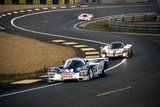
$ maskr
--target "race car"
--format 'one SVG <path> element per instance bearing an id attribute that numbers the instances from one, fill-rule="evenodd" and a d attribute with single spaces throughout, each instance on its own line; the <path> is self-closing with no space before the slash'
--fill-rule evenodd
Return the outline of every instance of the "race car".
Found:
<path id="1" fill-rule="evenodd" d="M 114 42 L 109 45 L 107 45 L 103 47 L 101 47 L 101 51 L 100 54 L 101 52 L 101 57 L 118 57 L 127 58 L 132 56 L 132 44 L 129 44 L 125 45 L 121 42 Z"/>
<path id="2" fill-rule="evenodd" d="M 78 20 L 91 21 L 93 17 L 93 14 L 82 13 L 82 15 L 81 13 L 78 17 Z"/>
<path id="3" fill-rule="evenodd" d="M 105 71 L 108 67 L 109 63 L 109 59 L 107 58 L 95 58 L 91 59 L 79 58 L 75 57 L 77 58 L 73 58 L 69 59 L 66 61 L 64 63 L 61 67 L 49 67 L 47 73 L 47 79 L 48 83 L 54 83 L 56 81 L 72 80 L 76 80 L 81 81 L 90 80 L 94 78 L 94 77 L 98 77 L 102 75 L 105 75 Z"/>

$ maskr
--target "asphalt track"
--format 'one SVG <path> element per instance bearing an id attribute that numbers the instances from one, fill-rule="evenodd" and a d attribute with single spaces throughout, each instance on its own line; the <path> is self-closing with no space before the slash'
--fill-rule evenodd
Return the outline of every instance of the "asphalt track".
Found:
<path id="1" fill-rule="evenodd" d="M 75 40 L 75 38 L 78 38 L 108 43 L 115 41 L 121 41 L 125 43 L 133 43 L 133 57 L 129 58 L 126 62 L 119 66 L 107 72 L 104 77 L 85 82 L 79 82 L 73 81 L 55 84 L 49 85 L 45 82 L 38 84 L 34 84 L 29 86 L 23 87 L 25 89 L 34 88 L 44 86 L 43 88 L 30 90 L 25 92 L 19 93 L 12 95 L 0 97 L 0 107 L 31 107 L 35 106 L 44 107 L 95 107 L 105 107 L 109 106 L 116 107 L 159 107 L 160 105 L 159 101 L 160 97 L 160 78 L 159 80 L 160 74 L 160 35 L 147 34 L 145 35 L 138 34 L 116 33 L 99 32 L 91 31 L 80 31 L 74 28 L 74 25 L 79 22 L 76 16 L 83 12 L 89 13 L 93 13 L 95 18 L 112 15 L 145 12 L 154 12 L 158 11 L 158 7 L 154 6 L 136 6 L 132 7 L 128 6 L 114 7 L 108 8 L 106 5 L 102 8 L 72 9 L 65 9 L 61 11 L 52 11 L 44 12 L 40 14 L 30 15 L 14 20 L 14 24 L 24 29 L 28 29 L 30 31 L 26 31 L 13 27 L 11 24 L 11 20 L 14 18 L 27 13 L 18 14 L 8 17 L 3 18 L 0 23 L 6 28 L 5 31 L 11 33 L 18 34 L 46 42 L 50 41 L 53 39 L 63 39 L 60 37 L 54 37 L 53 34 L 67 36 L 66 40 L 79 42 L 95 48 L 98 50 L 103 45 L 87 41 L 83 41 L 79 39 Z M 23 90 L 22 88 L 16 88 L 17 89 L 9 90 L 6 92 L 1 92 L 1 95 L 14 91 Z M 115 59 L 110 62 L 112 62 L 111 66 L 121 62 L 121 59 Z M 44 32 L 42 34 L 36 32 Z M 45 36 L 45 33 L 50 34 Z M 37 31 L 35 32 L 31 32 L 32 31 Z"/>

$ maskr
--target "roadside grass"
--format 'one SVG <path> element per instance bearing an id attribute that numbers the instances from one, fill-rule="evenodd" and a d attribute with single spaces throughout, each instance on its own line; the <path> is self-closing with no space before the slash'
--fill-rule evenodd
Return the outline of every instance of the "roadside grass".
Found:
<path id="1" fill-rule="evenodd" d="M 55 44 L 46 43 L 32 39 L 24 37 L 20 37 L 17 35 L 6 33 L 2 31 L 1 33 L 0 31 L 0 59 L 1 57 L 0 64 L 0 84 L 7 84 L 11 82 L 26 79 L 37 78 L 38 76 L 45 75 L 47 72 L 47 67 L 54 65 L 54 66 L 58 66 L 61 62 L 62 60 L 66 60 L 68 58 L 76 56 L 76 55 L 75 51 L 71 48 L 69 47 L 59 46 Z M 1 5 L 0 8 L 0 13 L 4 13 L 8 12 L 15 11 L 30 9 L 48 7 L 58 7 L 61 5 Z"/>
<path id="2" fill-rule="evenodd" d="M 47 73 L 47 68 L 45 67 L 41 69 L 41 70 L 29 73 L 22 73 L 24 74 L 20 73 L 6 73 L 0 74 L 0 84 L 5 84 L 20 80 L 32 78 L 35 78 L 39 76 L 44 75 Z"/>
<path id="3" fill-rule="evenodd" d="M 81 28 L 90 30 L 101 31 L 111 31 L 111 30 L 108 25 L 108 21 L 110 21 L 108 19 L 104 19 L 102 20 L 92 21 L 87 23 L 80 26 Z"/>

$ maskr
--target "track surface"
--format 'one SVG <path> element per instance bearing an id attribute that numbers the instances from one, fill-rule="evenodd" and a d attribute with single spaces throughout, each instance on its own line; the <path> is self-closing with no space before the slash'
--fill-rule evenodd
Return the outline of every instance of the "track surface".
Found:
<path id="1" fill-rule="evenodd" d="M 74 25 L 79 22 L 76 17 L 83 12 L 89 13 L 93 13 L 95 17 L 101 17 L 111 15 L 122 14 L 126 14 L 135 12 L 157 12 L 157 6 L 138 6 L 136 7 L 120 7 L 87 9 L 83 9 L 75 10 L 77 9 L 52 12 L 54 11 L 41 14 L 33 15 L 21 18 L 14 21 L 15 25 L 29 30 L 52 34 L 63 35 L 63 36 L 80 38 L 98 41 L 108 43 L 115 41 L 121 41 L 125 43 L 133 43 L 133 48 L 134 54 L 132 58 L 128 59 L 125 63 L 120 66 L 113 69 L 106 73 L 107 75 L 101 78 L 95 79 L 91 81 L 83 82 L 68 82 L 62 83 L 45 88 L 31 91 L 14 95 L 3 97 L 0 98 L 0 107 L 31 107 L 35 106 L 44 107 L 55 107 L 53 106 L 62 107 L 82 107 L 98 107 L 96 106 L 105 107 L 109 106 L 116 107 L 159 107 L 160 105 L 159 101 L 160 97 L 160 78 L 160 60 L 160 35 L 155 35 L 149 34 L 145 35 L 137 34 L 124 34 L 100 32 L 88 31 L 79 31 L 74 29 Z M 10 33 L 19 34 L 32 38 L 44 41 L 48 41 L 59 38 L 51 36 L 38 34 L 24 31 L 15 28 L 10 24 L 10 20 L 13 19 L 13 16 L 1 19 L 1 24 L 7 28 L 6 31 Z M 98 49 L 102 45 L 98 44 L 76 40 L 72 40 L 94 47 Z M 40 84 L 28 86 L 29 87 L 33 87 L 42 86 L 46 85 L 46 82 Z M 122 59 L 117 59 L 113 61 L 112 65 L 119 63 Z M 19 15 L 15 15 L 15 17 Z"/>

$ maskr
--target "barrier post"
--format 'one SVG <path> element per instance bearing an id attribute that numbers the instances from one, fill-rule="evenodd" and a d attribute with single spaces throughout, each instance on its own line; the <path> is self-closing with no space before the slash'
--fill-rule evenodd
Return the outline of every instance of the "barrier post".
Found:
<path id="1" fill-rule="evenodd" d="M 146 21 L 147 17 L 146 19 L 147 15 L 145 13 L 144 18 L 144 22 L 146 22 Z"/>
<path id="2" fill-rule="evenodd" d="M 32 3 L 36 4 L 40 4 L 40 0 L 34 0 L 34 2 Z"/>
<path id="3" fill-rule="evenodd" d="M 65 0 L 60 0 L 60 5 L 64 5 L 65 4 Z"/>
<path id="4" fill-rule="evenodd" d="M 120 31 L 120 21 L 118 24 L 118 31 Z"/>
<path id="5" fill-rule="evenodd" d="M 124 22 L 124 15 L 122 18 L 122 22 Z"/>
<path id="6" fill-rule="evenodd" d="M 135 16 L 133 15 L 132 23 L 134 23 L 135 19 Z"/>
<path id="7" fill-rule="evenodd" d="M 19 4 L 26 4 L 26 0 L 19 0 Z"/>
<path id="8" fill-rule="evenodd" d="M 145 25 L 146 29 L 144 30 L 147 32 L 148 31 L 148 27 L 146 23 L 146 27 Z"/>
<path id="9" fill-rule="evenodd" d="M 137 24 L 135 24 L 135 26 L 134 30 L 137 30 Z"/>
<path id="10" fill-rule="evenodd" d="M 80 1 L 78 0 L 74 0 L 74 3 L 78 3 Z"/>
<path id="11" fill-rule="evenodd" d="M 46 3 L 47 4 L 52 4 L 52 0 L 47 0 Z"/>
<path id="12" fill-rule="evenodd" d="M 5 4 L 12 4 L 12 0 L 5 0 Z"/>
<path id="13" fill-rule="evenodd" d="M 73 0 L 70 0 L 69 4 L 70 2 L 70 5 L 73 5 Z"/>

